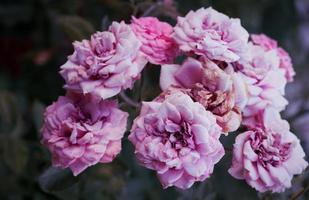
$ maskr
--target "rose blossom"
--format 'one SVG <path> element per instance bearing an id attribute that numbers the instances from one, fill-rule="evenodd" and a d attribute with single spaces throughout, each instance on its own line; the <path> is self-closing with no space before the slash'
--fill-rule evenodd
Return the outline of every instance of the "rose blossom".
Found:
<path id="1" fill-rule="evenodd" d="M 222 71 L 216 64 L 209 60 L 205 59 L 201 62 L 192 58 L 188 58 L 182 65 L 162 65 L 161 72 L 160 83 L 162 90 L 166 90 L 171 87 L 185 88 L 186 93 L 194 100 L 202 104 L 207 110 L 212 112 L 217 117 L 217 122 L 222 128 L 224 133 L 234 131 L 239 127 L 241 120 L 241 109 L 243 109 L 247 102 L 247 93 L 244 82 L 242 80 L 233 70 L 231 66 Z"/>
<path id="2" fill-rule="evenodd" d="M 115 101 L 104 101 L 92 96 L 86 96 L 84 97 L 73 94 L 75 95 L 62 96 L 55 102 L 52 105 L 48 106 L 44 114 L 44 125 L 41 131 L 42 133 L 42 142 L 50 150 L 52 157 L 53 165 L 57 167 L 65 168 L 69 167 L 75 176 L 79 174 L 88 167 L 94 164 L 111 162 L 121 149 L 121 138 L 123 137 L 126 127 L 128 114 L 118 109 Z"/>
<path id="3" fill-rule="evenodd" d="M 280 66 L 279 66 L 285 73 L 286 80 L 290 82 L 293 81 L 293 76 L 295 75 L 295 71 L 294 71 L 291 59 L 289 55 L 283 48 L 279 47 L 278 46 L 277 41 L 274 40 L 267 36 L 263 34 L 257 35 L 256 34 L 252 34 L 251 37 L 253 43 L 260 46 L 266 50 L 267 51 L 274 50 L 279 58 L 280 58 Z"/>
<path id="4" fill-rule="evenodd" d="M 233 159 L 231 169 L 230 167 L 229 172 L 234 178 L 241 179 L 245 179 L 248 184 L 261 192 L 269 191 L 276 192 L 282 192 L 291 186 L 291 181 L 294 175 L 299 174 L 307 167 L 308 163 L 304 160 L 305 154 L 297 137 L 289 131 L 289 127 L 287 122 L 278 117 L 278 113 L 272 109 L 268 109 L 264 111 L 263 120 L 263 126 L 253 128 L 237 136 L 233 151 Z"/>
<path id="5" fill-rule="evenodd" d="M 145 54 L 148 61 L 154 64 L 165 64 L 173 62 L 174 58 L 178 55 L 178 49 L 177 45 L 171 35 L 173 32 L 172 26 L 167 23 L 159 21 L 156 17 L 142 17 L 138 19 L 133 16 L 131 25 L 132 29 L 138 38 L 142 43 L 141 51 Z"/>
<path id="6" fill-rule="evenodd" d="M 269 51 L 265 51 L 262 47 L 250 43 L 248 46 L 249 53 L 247 59 L 240 60 L 239 62 L 233 64 L 237 72 L 242 78 L 246 84 L 247 89 L 249 98 L 246 106 L 243 111 L 243 117 L 250 117 L 269 106 L 276 108 L 278 111 L 282 111 L 288 103 L 286 99 L 283 97 L 286 84 L 286 79 L 283 71 L 279 67 L 279 58 L 273 50 Z"/>
<path id="7" fill-rule="evenodd" d="M 90 40 L 84 40 L 80 42 L 74 42 L 74 53 L 69 57 L 67 62 L 62 66 L 60 73 L 65 80 L 66 83 L 65 88 L 80 93 L 86 94 L 90 93 L 101 97 L 104 99 L 111 97 L 119 93 L 122 89 L 126 89 L 132 87 L 134 81 L 139 78 L 141 71 L 147 62 L 141 55 L 139 51 L 141 44 L 129 26 L 122 22 L 121 23 L 113 22 L 108 31 L 98 32 L 92 35 Z"/>
<path id="8" fill-rule="evenodd" d="M 144 102 L 139 116 L 134 121 L 129 140 L 134 144 L 136 156 L 140 164 L 150 169 L 157 171 L 157 175 L 164 188 L 171 186 L 175 186 L 184 189 L 191 187 L 197 181 L 203 181 L 211 175 L 215 164 L 221 159 L 224 154 L 224 150 L 222 145 L 219 140 L 221 133 L 221 128 L 216 124 L 216 120 L 212 113 L 206 111 L 202 105 L 193 101 L 190 97 L 181 92 L 175 92 L 165 98 L 159 98 L 155 101 L 149 102 Z"/>
<path id="9" fill-rule="evenodd" d="M 238 61 L 241 57 L 245 57 L 247 44 L 249 35 L 245 29 L 241 25 L 239 19 L 233 19 L 211 8 L 202 8 L 196 11 L 191 11 L 184 17 L 178 17 L 177 24 L 174 29 L 175 32 L 174 37 L 183 52 L 191 52 L 198 55 L 206 56 L 210 59 L 229 62 Z"/>

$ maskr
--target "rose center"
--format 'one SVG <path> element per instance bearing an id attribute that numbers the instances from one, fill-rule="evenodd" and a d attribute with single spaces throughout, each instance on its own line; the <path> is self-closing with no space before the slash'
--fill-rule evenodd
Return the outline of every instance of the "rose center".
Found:
<path id="1" fill-rule="evenodd" d="M 193 149 L 194 147 L 194 143 L 190 126 L 187 122 L 183 122 L 178 130 L 172 131 L 167 131 L 159 133 L 158 132 L 154 132 L 154 135 L 162 137 L 163 144 L 164 143 L 169 142 L 174 149 L 179 150 L 183 148 L 183 147 L 187 147 Z"/>
<path id="2" fill-rule="evenodd" d="M 116 43 L 115 37 L 110 33 L 105 32 L 103 33 L 98 33 L 94 35 L 91 39 L 91 43 L 93 47 L 93 51 L 94 51 L 96 55 L 102 58 L 108 57 L 108 58 L 115 53 Z"/>
<path id="3" fill-rule="evenodd" d="M 197 82 L 194 86 L 189 93 L 189 95 L 194 101 L 198 102 L 203 105 L 206 109 L 217 115 L 225 115 L 230 110 L 230 106 L 227 105 L 228 96 L 228 92 L 216 91 L 212 92 L 210 91 L 201 84 Z"/>
<path id="4" fill-rule="evenodd" d="M 291 143 L 282 143 L 281 138 L 281 136 L 277 134 L 273 134 L 271 138 L 270 138 L 266 136 L 261 133 L 257 133 L 256 135 L 255 133 L 255 142 L 253 139 L 251 143 L 255 153 L 258 155 L 258 159 L 260 164 L 265 167 L 269 164 L 270 164 L 275 167 L 279 166 L 283 162 L 289 158 L 290 149 L 291 147 Z"/>

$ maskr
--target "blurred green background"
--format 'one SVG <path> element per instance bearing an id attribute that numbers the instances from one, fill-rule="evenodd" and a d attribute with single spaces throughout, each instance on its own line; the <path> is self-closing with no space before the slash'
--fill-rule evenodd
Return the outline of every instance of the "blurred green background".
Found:
<path id="1" fill-rule="evenodd" d="M 259 33 L 263 32 L 276 39 L 291 54 L 297 74 L 294 83 L 289 84 L 286 91 L 290 103 L 283 116 L 290 121 L 292 130 L 301 138 L 305 151 L 309 154 L 309 56 L 309 0 L 174 0 L 148 0 L 144 1 L 138 0 L 1 0 L 0 7 L 0 200 L 7 200 L 75 199 L 82 200 L 89 199 L 93 200 L 116 199 L 134 200 L 145 199 L 178 199 L 182 200 L 223 199 L 309 199 L 309 175 L 308 170 L 301 176 L 295 177 L 292 188 L 281 194 L 272 194 L 268 193 L 260 194 L 241 181 L 234 180 L 227 172 L 231 159 L 231 153 L 227 152 L 224 158 L 216 167 L 213 176 L 205 182 L 194 185 L 191 189 L 183 191 L 172 188 L 163 191 L 153 172 L 137 165 L 133 153 L 132 145 L 124 138 L 122 152 L 113 163 L 103 165 L 99 164 L 88 169 L 78 177 L 73 177 L 69 170 L 61 170 L 50 167 L 50 156 L 48 152 L 40 143 L 40 135 L 39 131 L 42 124 L 42 115 L 44 108 L 66 92 L 61 88 L 64 82 L 58 73 L 59 68 L 73 51 L 72 41 L 88 38 L 90 34 L 98 30 L 105 30 L 113 20 L 130 22 L 131 15 L 141 16 L 146 15 L 155 16 L 172 24 L 176 23 L 176 16 L 185 14 L 190 10 L 210 6 L 232 17 L 239 17 L 244 27 L 251 33 Z M 146 67 L 144 74 L 144 84 L 141 91 L 143 100 L 150 100 L 160 92 L 158 87 L 159 67 Z M 229 136 L 222 139 L 227 147 L 231 147 L 235 136 Z M 134 116 L 137 111 L 124 108 Z"/>

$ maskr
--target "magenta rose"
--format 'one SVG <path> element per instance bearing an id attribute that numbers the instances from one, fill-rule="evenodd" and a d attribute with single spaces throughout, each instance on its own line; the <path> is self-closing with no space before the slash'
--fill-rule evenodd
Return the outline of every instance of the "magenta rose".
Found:
<path id="1" fill-rule="evenodd" d="M 52 161 L 54 166 L 64 168 L 70 168 L 73 172 L 74 175 L 78 175 L 88 167 L 100 163 L 104 163 L 111 162 L 120 151 L 121 149 L 121 140 L 126 129 L 127 120 L 128 114 L 118 109 L 115 101 L 104 101 L 96 97 L 90 96 L 68 95 L 70 96 L 62 96 L 55 102 L 52 105 L 48 106 L 44 114 L 44 125 L 41 131 L 42 133 L 42 142 L 50 151 L 52 155 Z"/>
<path id="2" fill-rule="evenodd" d="M 289 55 L 283 48 L 279 47 L 278 46 L 277 41 L 274 40 L 267 36 L 263 34 L 258 35 L 254 34 L 252 34 L 251 37 L 253 43 L 260 46 L 266 50 L 267 51 L 275 51 L 280 60 L 280 65 L 279 67 L 284 71 L 286 79 L 290 82 L 293 81 L 293 76 L 295 75 L 295 71 L 294 71 L 291 59 Z"/>
<path id="3" fill-rule="evenodd" d="M 205 110 L 201 104 L 192 101 L 190 97 L 181 92 L 175 92 L 163 99 L 159 97 L 157 101 L 148 102 L 144 102 L 140 114 L 134 121 L 129 140 L 134 144 L 136 156 L 140 164 L 150 169 L 155 170 L 160 181 L 164 188 L 171 186 L 175 186 L 179 188 L 184 189 L 191 187 L 196 181 L 203 181 L 211 175 L 215 164 L 221 159 L 224 154 L 224 149 L 219 140 L 221 133 L 221 128 L 216 124 L 216 120 L 213 114 Z"/>
<path id="4" fill-rule="evenodd" d="M 304 160 L 305 154 L 301 146 L 298 138 L 294 134 L 289 131 L 289 127 L 287 122 L 277 117 L 278 114 L 272 109 L 268 109 L 264 111 L 263 120 L 263 126 L 250 129 L 246 132 L 242 133 L 236 137 L 236 141 L 234 145 L 232 166 L 229 170 L 229 172 L 234 178 L 243 179 L 251 186 L 260 192 L 270 191 L 275 192 L 282 192 L 291 186 L 291 181 L 294 175 L 299 174 L 307 167 L 308 163 Z"/>
<path id="5" fill-rule="evenodd" d="M 236 61 L 246 56 L 246 51 L 249 35 L 247 31 L 240 25 L 240 20 L 231 18 L 209 7 L 208 9 L 202 8 L 196 11 L 191 11 L 184 17 L 178 17 L 176 25 L 174 29 L 174 38 L 182 51 L 208 57 L 210 59 L 228 62 Z"/>
<path id="6" fill-rule="evenodd" d="M 247 103 L 247 92 L 245 84 L 239 75 L 233 71 L 232 65 L 224 70 L 220 69 L 216 64 L 209 60 L 205 59 L 201 62 L 192 58 L 188 58 L 182 65 L 162 65 L 161 72 L 160 83 L 162 90 L 170 90 L 170 87 L 185 88 L 184 92 L 190 96 L 193 100 L 198 102 L 204 106 L 207 110 L 211 112 L 216 116 L 217 122 L 222 128 L 224 133 L 235 131 L 240 125 L 242 117 L 241 116 L 241 111 Z"/>
<path id="7" fill-rule="evenodd" d="M 133 17 L 132 20 L 131 27 L 134 32 L 139 40 L 141 41 L 142 45 L 141 50 L 145 55 L 148 61 L 153 64 L 165 64 L 173 62 L 178 53 L 178 47 L 174 40 L 171 36 L 173 32 L 173 27 L 167 23 L 159 21 L 156 17 L 145 17 L 137 18 Z"/>
<path id="8" fill-rule="evenodd" d="M 62 66 L 60 73 L 65 80 L 66 83 L 65 88 L 72 91 L 85 94 L 90 93 L 99 96 L 104 99 L 117 95 L 122 89 L 126 89 L 132 87 L 134 81 L 140 77 L 140 73 L 146 63 L 145 58 L 141 55 L 140 50 L 141 44 L 130 27 L 123 22 L 119 23 L 113 22 L 108 31 L 98 32 L 92 35 L 90 40 L 84 40 L 80 42 L 74 42 L 74 53 L 69 57 L 67 62 Z"/>

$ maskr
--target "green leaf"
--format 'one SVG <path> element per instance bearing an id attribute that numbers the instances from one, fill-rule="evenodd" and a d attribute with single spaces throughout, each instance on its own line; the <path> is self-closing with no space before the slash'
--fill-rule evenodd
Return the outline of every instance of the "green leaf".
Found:
<path id="1" fill-rule="evenodd" d="M 24 131 L 24 123 L 22 119 L 22 112 L 17 102 L 17 97 L 11 93 L 6 91 L 0 91 L 0 133 L 9 134 L 10 134 L 10 137 L 19 137 Z"/>
<path id="2" fill-rule="evenodd" d="M 5 164 L 13 171 L 18 174 L 21 173 L 27 163 L 28 159 L 28 149 L 25 143 L 21 140 L 15 138 L 1 137 L 1 142 L 3 150 L 3 156 Z"/>
<path id="3" fill-rule="evenodd" d="M 53 167 L 49 167 L 39 178 L 39 184 L 42 190 L 46 192 L 51 192 L 60 191 L 68 188 L 72 186 L 76 183 L 77 183 L 79 179 L 78 177 L 74 177 L 72 173 L 69 169 L 62 169 Z"/>
<path id="4" fill-rule="evenodd" d="M 9 92 L 5 91 L 1 91 L 0 94 L 0 118 L 1 118 L 3 123 L 9 124 L 10 123 L 16 118 L 17 112 L 17 105 L 15 96 Z"/>
<path id="5" fill-rule="evenodd" d="M 93 33 L 95 32 L 95 30 L 91 23 L 84 19 L 78 16 L 62 16 L 58 17 L 58 23 L 69 37 L 72 41 L 79 40 L 81 40 L 87 38 Z"/>

